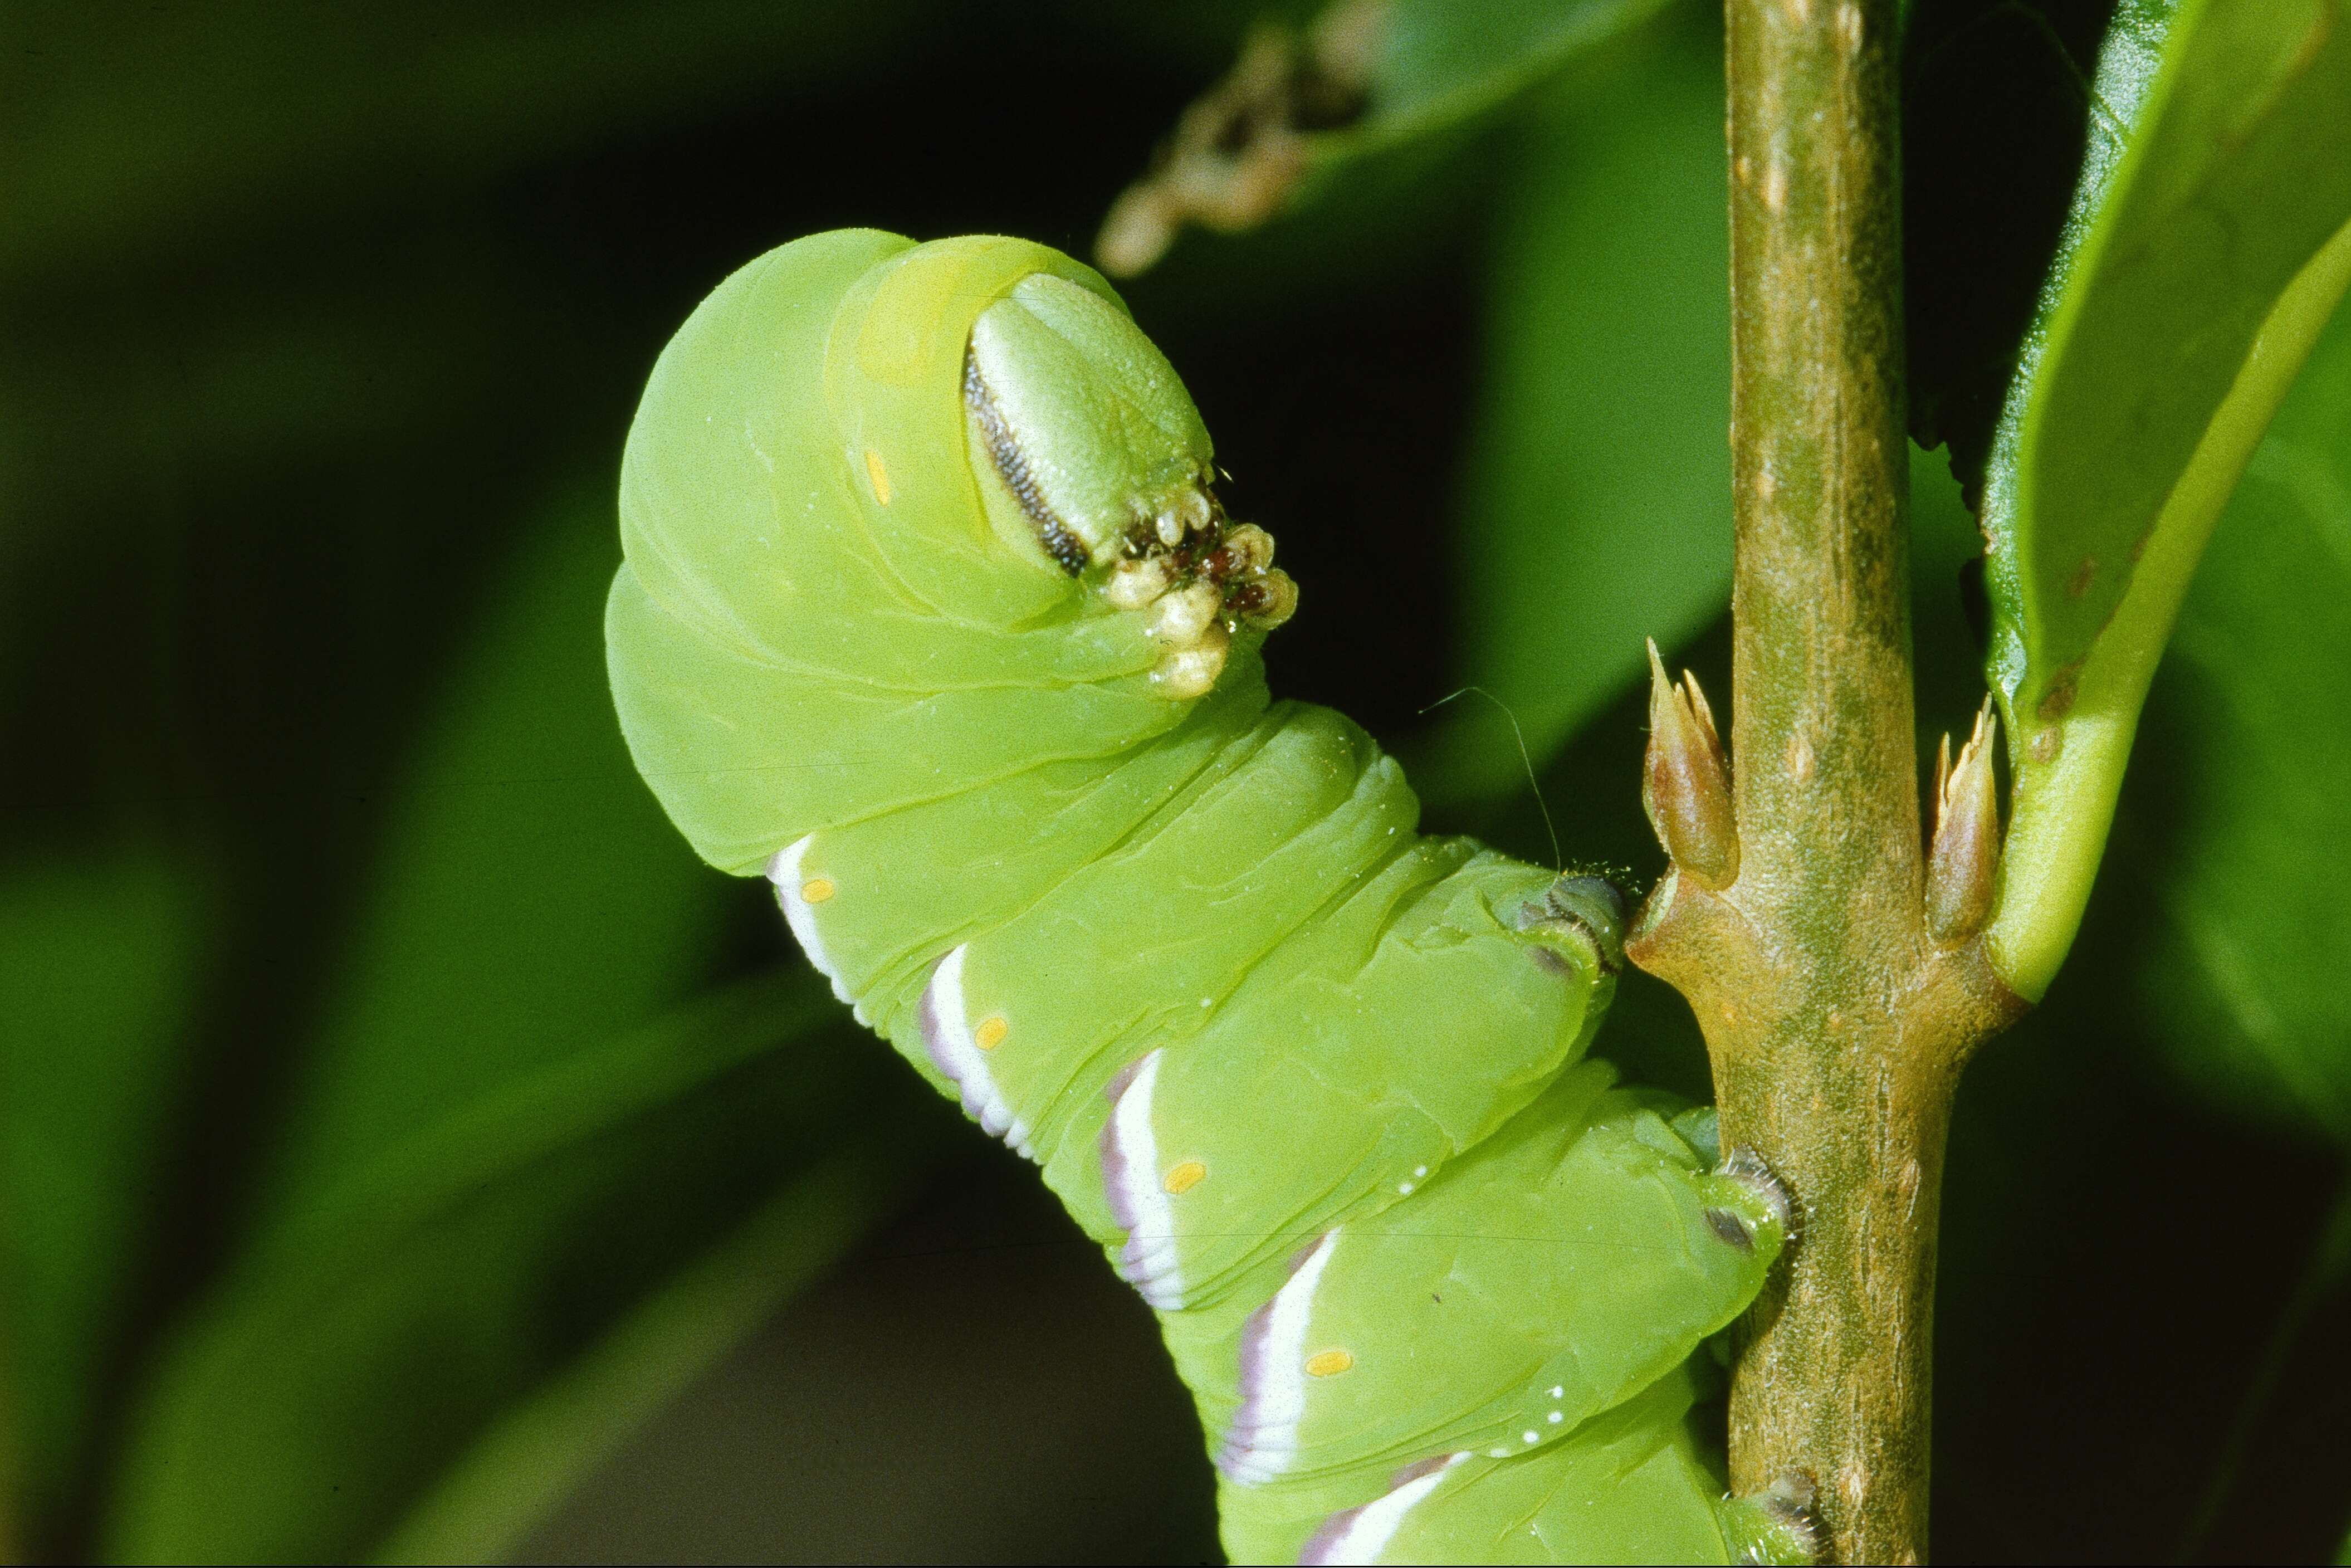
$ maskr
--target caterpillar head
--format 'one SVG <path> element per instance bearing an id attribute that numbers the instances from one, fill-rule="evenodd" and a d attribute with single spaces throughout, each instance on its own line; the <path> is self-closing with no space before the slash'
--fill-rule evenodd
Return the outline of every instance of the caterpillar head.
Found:
<path id="1" fill-rule="evenodd" d="M 1273 538 L 1261 528 L 1228 520 L 1211 485 L 1213 447 L 1198 413 L 1166 360 L 1123 312 L 1094 292 L 1056 275 L 1031 273 L 977 317 L 967 350 L 964 380 L 969 455 L 992 528 L 1015 549 L 1041 553 L 1064 572 L 1085 580 L 1114 609 L 1144 613 L 1147 634 L 1165 650 L 1152 677 L 1164 695 L 1179 700 L 1204 695 L 1221 673 L 1234 632 L 1279 626 L 1296 608 L 1297 587 L 1273 562 Z"/>

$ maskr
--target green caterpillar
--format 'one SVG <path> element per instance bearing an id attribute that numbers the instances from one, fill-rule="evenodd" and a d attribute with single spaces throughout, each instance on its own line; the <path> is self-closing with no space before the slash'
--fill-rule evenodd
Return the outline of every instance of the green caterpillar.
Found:
<path id="1" fill-rule="evenodd" d="M 876 231 L 838 231 L 785 245 L 736 273 L 699 307 L 660 358 L 628 439 L 620 502 L 626 555 L 607 609 L 611 682 L 634 759 L 681 830 L 715 866 L 771 878 L 798 941 L 858 1014 L 988 1131 L 1028 1157 L 1154 1308 L 1210 1437 L 1228 1549 L 1237 1561 L 1702 1561 L 1775 1550 L 1771 1519 L 1720 1500 L 1716 1470 L 1687 1416 L 1713 1366 L 1695 1351 L 1751 1300 L 1784 1239 L 1786 1203 L 1761 1167 L 1712 1164 L 1710 1122 L 1581 1059 L 1621 965 L 1622 900 L 1611 886 L 1416 832 L 1417 804 L 1395 765 L 1340 715 L 1268 698 L 1258 646 L 1297 601 L 1263 531 L 1224 517 L 1207 430 L 1174 372 L 1098 275 L 1052 250 L 1001 237 L 916 244 Z"/>

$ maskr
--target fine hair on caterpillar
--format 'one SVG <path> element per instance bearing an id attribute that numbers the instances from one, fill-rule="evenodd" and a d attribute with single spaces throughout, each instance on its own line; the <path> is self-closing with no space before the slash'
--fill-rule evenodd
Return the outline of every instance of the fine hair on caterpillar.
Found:
<path id="1" fill-rule="evenodd" d="M 1555 824 L 1531 757 L 1522 727 L 1514 708 L 1500 697 L 1479 685 L 1468 685 L 1458 689 L 1418 710 L 1424 716 L 1465 695 L 1474 695 L 1493 705 L 1509 723 L 1531 793 L 1541 817 L 1552 849 L 1553 865 L 1564 874 L 1566 866 Z"/>

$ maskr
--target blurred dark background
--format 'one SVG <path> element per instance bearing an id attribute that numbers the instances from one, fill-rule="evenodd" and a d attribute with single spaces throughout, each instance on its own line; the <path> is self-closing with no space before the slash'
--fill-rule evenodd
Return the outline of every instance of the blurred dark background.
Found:
<path id="1" fill-rule="evenodd" d="M 811 986 L 762 889 L 704 872 L 630 772 L 604 700 L 598 632 L 621 438 L 653 356 L 703 293 L 763 248 L 829 226 L 1020 234 L 1084 256 L 1109 203 L 1238 49 L 1256 5 L 685 4 L 14 6 L 0 87 L 0 1028 L 6 1035 L 14 1550 L 32 1555 L 1192 1561 L 1217 1555 L 1209 1469 L 1150 1321 L 1021 1166 L 964 1124 Z M 1473 682 L 1520 710 L 1568 856 L 1655 872 L 1637 800 L 1639 633 L 1654 631 L 1720 694 L 1728 685 L 1719 39 L 1707 14 L 1673 6 L 1453 152 L 1350 207 L 1346 190 L 1249 239 L 1188 242 L 1126 294 L 1202 404 L 1238 513 L 1273 527 L 1305 606 L 1270 654 L 1280 690 L 1341 706 L 1433 773 L 1431 822 L 1552 858 L 1516 753 L 1494 717 L 1424 710 Z M 2136 988 L 2161 915 L 2116 873 L 2050 1003 L 1972 1069 L 1949 1165 L 1938 1364 L 1936 1550 L 1946 1560 L 2316 1559 L 2339 1542 L 2351 1497 L 2340 1414 L 2351 1375 L 2342 1281 L 2301 1303 L 2314 1333 L 2277 1336 L 2343 1169 L 2325 1133 L 2191 1086 Z M 1974 538 L 1946 465 L 1918 455 L 1921 726 L 1961 726 L 1982 689 L 1956 581 Z M 1601 1047 L 1636 1073 L 1703 1096 L 1705 1062 L 1677 998 L 1634 976 Z M 2193 703 L 2165 688 L 2116 852 L 2164 865 Z M 1927 129 L 1913 184 L 1977 180 L 1963 138 Z M 2047 213 L 2017 212 L 2023 250 L 2051 242 Z"/>

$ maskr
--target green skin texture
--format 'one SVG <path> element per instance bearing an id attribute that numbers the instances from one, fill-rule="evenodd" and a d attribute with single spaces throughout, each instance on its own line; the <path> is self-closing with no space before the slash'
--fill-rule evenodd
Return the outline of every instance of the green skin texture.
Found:
<path id="1" fill-rule="evenodd" d="M 1457 839 L 1423 838 L 1403 774 L 1356 726 L 1324 708 L 1270 701 L 1252 633 L 1239 632 L 1214 691 L 1189 700 L 1162 695 L 1144 618 L 1057 565 L 978 439 L 963 394 L 969 344 L 1055 516 L 1105 565 L 1123 528 L 1209 466 L 1208 438 L 1179 382 L 1097 275 L 1050 249 L 998 237 L 914 243 L 868 230 L 804 238 L 750 263 L 705 301 L 660 358 L 628 440 L 607 642 L 615 701 L 637 765 L 696 851 L 728 873 L 770 875 L 810 957 L 915 1067 L 1023 1153 L 1155 1305 L 1220 1466 L 1225 1543 L 1236 1561 L 1291 1561 L 1312 1538 L 1401 1561 L 1721 1561 L 1751 1537 L 1687 1416 L 1715 1368 L 1700 1344 L 1745 1309 L 1782 1243 L 1779 1213 L 1750 1184 L 1709 1172 L 1666 1097 L 1613 1086 L 1613 1069 L 1580 1059 L 1613 987 L 1614 945 L 1545 901 L 1554 875 Z M 1254 1353 L 1259 1404 L 1245 1406 L 1243 1357 Z"/>

